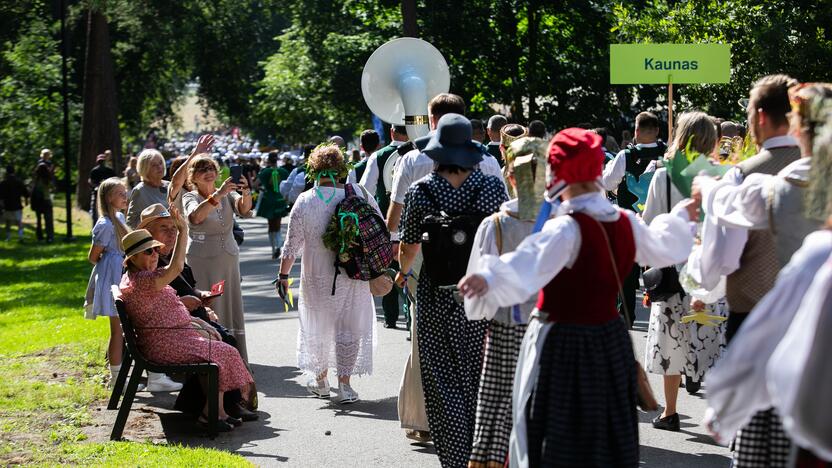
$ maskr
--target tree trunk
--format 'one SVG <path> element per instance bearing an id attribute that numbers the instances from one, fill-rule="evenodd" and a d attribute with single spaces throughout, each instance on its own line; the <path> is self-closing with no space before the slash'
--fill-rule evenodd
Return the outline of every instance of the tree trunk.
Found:
<path id="1" fill-rule="evenodd" d="M 402 0 L 401 8 L 403 20 L 403 36 L 408 37 L 418 37 L 417 23 L 416 18 L 416 0 Z"/>
<path id="2" fill-rule="evenodd" d="M 527 33 L 528 55 L 526 65 L 526 76 L 529 106 L 529 120 L 537 119 L 538 107 L 536 102 L 537 92 L 537 83 L 536 83 L 538 56 L 538 37 L 539 21 L 541 16 L 538 11 L 539 7 L 539 2 L 535 0 L 530 0 L 527 6 L 527 16 L 528 26 Z"/>
<path id="3" fill-rule="evenodd" d="M 81 136 L 78 158 L 78 180 L 76 194 L 78 204 L 85 209 L 89 209 L 91 188 L 88 183 L 89 173 L 95 164 L 96 156 L 109 148 L 112 152 L 113 158 L 112 165 L 117 174 L 121 171 L 121 145 L 118 122 L 116 89 L 107 20 L 103 13 L 90 9 L 88 13 L 87 44 L 83 90 L 83 112 Z"/>

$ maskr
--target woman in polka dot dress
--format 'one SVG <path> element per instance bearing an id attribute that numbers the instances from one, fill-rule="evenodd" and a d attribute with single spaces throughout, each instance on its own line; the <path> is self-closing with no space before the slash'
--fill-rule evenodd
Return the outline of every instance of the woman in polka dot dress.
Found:
<path id="1" fill-rule="evenodd" d="M 440 288 L 423 269 L 418 278 L 416 317 L 419 353 L 427 414 L 432 437 L 442 466 L 457 467 L 467 466 L 473 440 L 477 395 L 487 321 L 467 321 L 463 305 L 455 300 L 453 290 Z M 468 120 L 457 114 L 446 114 L 439 121 L 436 134 L 423 151 L 437 163 L 433 172 L 411 187 L 407 193 L 402 225 L 399 263 L 403 272 L 408 272 L 419 249 L 423 234 L 423 221 L 428 214 L 439 214 L 440 210 L 449 213 L 495 213 L 507 199 L 503 184 L 497 177 L 484 175 L 476 166 L 482 159 L 482 153 L 471 144 L 471 126 Z M 405 276 L 401 272 L 397 277 L 398 284 L 403 284 Z"/>

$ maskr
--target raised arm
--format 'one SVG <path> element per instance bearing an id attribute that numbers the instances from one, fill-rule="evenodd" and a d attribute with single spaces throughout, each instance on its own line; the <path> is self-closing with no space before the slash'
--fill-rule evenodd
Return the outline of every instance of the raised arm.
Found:
<path id="1" fill-rule="evenodd" d="M 188 224 L 180 211 L 172 206 L 169 211 L 171 216 L 175 223 L 178 230 L 178 233 L 170 263 L 163 269 L 163 274 L 156 278 L 154 283 L 155 289 L 160 290 L 171 283 L 182 271 L 184 267 L 188 236 Z"/>
<path id="2" fill-rule="evenodd" d="M 221 202 L 221 199 L 238 188 L 238 186 L 232 182 L 231 177 L 228 177 L 219 188 L 210 196 L 197 205 L 196 209 L 188 209 L 191 205 L 190 203 L 185 208 L 189 221 L 193 224 L 198 225 L 205 221 L 206 218 L 215 205 Z"/>
<path id="3" fill-rule="evenodd" d="M 168 191 L 168 204 L 172 205 L 182 187 L 184 186 L 189 166 L 194 157 L 200 154 L 209 152 L 213 146 L 214 138 L 212 134 L 205 134 L 200 137 L 196 145 L 186 161 L 177 170 L 172 176 L 170 185 Z"/>

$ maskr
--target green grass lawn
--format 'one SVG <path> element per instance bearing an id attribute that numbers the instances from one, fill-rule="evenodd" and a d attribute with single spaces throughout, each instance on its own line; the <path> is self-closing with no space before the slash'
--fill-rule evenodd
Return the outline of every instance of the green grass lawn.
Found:
<path id="1" fill-rule="evenodd" d="M 86 258 L 89 247 L 90 217 L 79 210 L 73 213 L 74 242 L 64 242 L 66 211 L 57 207 L 61 202 L 56 200 L 55 216 L 56 242 L 52 244 L 37 243 L 34 236 L 32 212 L 25 210 L 27 227 L 23 244 L 17 241 L 13 231 L 11 241 L 5 241 L 5 231 L 0 239 L 0 465 L 33 463 L 43 465 L 196 466 L 250 466 L 242 457 L 215 450 L 183 448 L 179 446 L 123 442 L 115 443 L 94 443 L 87 441 L 82 428 L 92 423 L 90 406 L 108 397 L 105 355 L 109 329 L 106 319 L 84 320 L 82 304 L 91 267 Z"/>

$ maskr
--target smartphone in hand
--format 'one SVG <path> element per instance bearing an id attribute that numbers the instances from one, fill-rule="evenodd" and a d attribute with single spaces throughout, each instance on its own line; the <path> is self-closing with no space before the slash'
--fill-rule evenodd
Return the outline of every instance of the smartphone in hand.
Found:
<path id="1" fill-rule="evenodd" d="M 230 175 L 233 183 L 237 184 L 241 184 L 242 174 L 242 166 L 237 164 L 229 166 L 230 171 Z"/>

